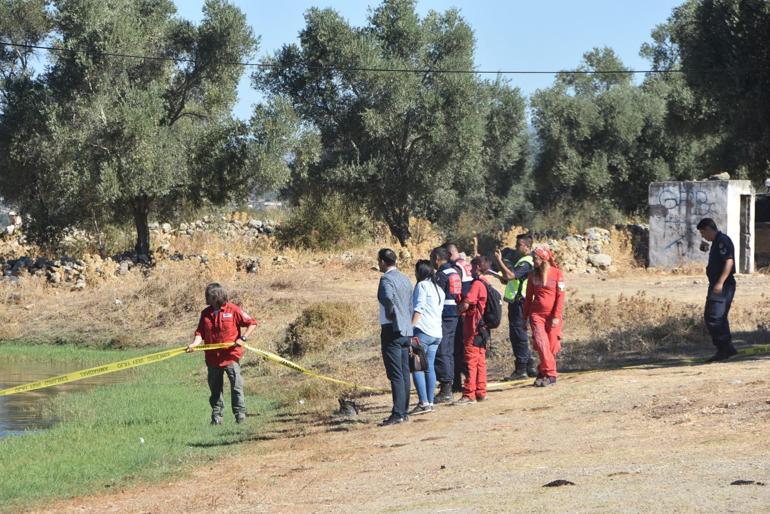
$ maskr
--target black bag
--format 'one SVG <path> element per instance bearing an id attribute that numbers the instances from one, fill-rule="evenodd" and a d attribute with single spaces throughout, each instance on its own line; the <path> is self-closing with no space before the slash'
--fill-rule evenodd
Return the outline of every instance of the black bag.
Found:
<path id="1" fill-rule="evenodd" d="M 502 319 L 502 297 L 499 292 L 485 281 L 481 281 L 485 287 L 487 292 L 487 301 L 482 318 L 484 325 L 489 329 L 495 329 L 500 326 Z"/>
<path id="2" fill-rule="evenodd" d="M 413 340 L 410 346 L 409 353 L 409 367 L 411 372 L 421 371 L 426 373 L 428 370 L 428 361 L 425 349 L 420 343 Z"/>
<path id="3" fill-rule="evenodd" d="M 488 329 L 481 323 L 480 323 L 473 341 L 473 345 L 477 347 L 483 348 L 487 348 L 489 350 L 488 346 L 491 341 L 491 335 Z"/>

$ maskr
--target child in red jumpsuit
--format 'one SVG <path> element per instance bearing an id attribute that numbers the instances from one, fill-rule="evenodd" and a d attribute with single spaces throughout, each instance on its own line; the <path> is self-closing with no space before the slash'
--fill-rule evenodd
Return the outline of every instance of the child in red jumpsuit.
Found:
<path id="1" fill-rule="evenodd" d="M 548 247 L 544 245 L 535 248 L 533 252 L 534 270 L 529 274 L 524 306 L 524 317 L 530 321 L 534 347 L 540 358 L 540 363 L 538 367 L 538 375 L 533 385 L 540 387 L 555 385 L 557 374 L 555 357 L 561 349 L 561 339 L 563 324 L 563 310 L 565 295 L 565 285 L 562 271 L 557 268 L 552 253 Z"/>
<path id="2" fill-rule="evenodd" d="M 468 373 L 463 385 L 463 396 L 456 404 L 469 404 L 485 400 L 487 392 L 486 387 L 487 376 L 486 365 L 486 341 L 482 341 L 478 338 L 480 326 L 488 298 L 486 286 L 487 280 L 485 276 L 491 266 L 491 260 L 485 256 L 477 256 L 471 261 L 473 281 L 470 288 L 463 298 L 458 310 L 463 317 L 463 334 L 464 354 Z"/>

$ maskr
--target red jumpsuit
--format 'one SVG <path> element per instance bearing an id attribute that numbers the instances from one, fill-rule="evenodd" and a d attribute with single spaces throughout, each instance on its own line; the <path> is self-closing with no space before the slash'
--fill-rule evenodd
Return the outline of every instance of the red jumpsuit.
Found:
<path id="1" fill-rule="evenodd" d="M 536 269 L 529 274 L 524 306 L 524 318 L 529 319 L 532 330 L 533 345 L 540 358 L 538 373 L 541 377 L 557 377 L 555 356 L 560 352 L 563 320 L 563 310 L 565 294 L 564 278 L 562 271 L 552 265 L 549 269 L 545 285 L 541 280 L 542 274 Z M 558 320 L 557 325 L 552 324 L 554 319 Z"/>
<path id="2" fill-rule="evenodd" d="M 482 276 L 478 280 L 474 280 L 467 294 L 463 299 L 463 303 L 467 303 L 469 307 L 463 314 L 463 334 L 464 354 L 468 371 L 463 387 L 463 396 L 472 399 L 484 399 L 487 393 L 486 386 L 487 373 L 486 368 L 486 348 L 473 345 L 479 322 L 482 318 L 487 302 L 487 291 L 482 279 L 485 283 L 487 279 Z"/>

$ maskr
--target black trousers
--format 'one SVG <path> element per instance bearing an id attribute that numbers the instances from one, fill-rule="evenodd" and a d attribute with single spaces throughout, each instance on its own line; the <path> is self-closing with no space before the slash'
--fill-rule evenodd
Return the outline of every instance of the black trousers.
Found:
<path id="1" fill-rule="evenodd" d="M 463 336 L 463 321 L 462 317 L 458 317 L 454 341 L 454 375 L 453 388 L 459 391 L 462 387 L 463 381 L 463 375 L 468 376 L 468 371 L 465 359 L 465 352 Z"/>
<path id="2" fill-rule="evenodd" d="M 453 383 L 455 372 L 455 360 L 454 356 L 455 350 L 455 340 L 458 318 L 456 317 L 442 318 L 442 338 L 437 351 L 435 362 L 435 367 L 438 383 Z"/>
<path id="3" fill-rule="evenodd" d="M 408 414 L 410 396 L 411 382 L 409 367 L 409 348 L 403 345 L 404 338 L 398 333 L 394 331 L 391 324 L 381 325 L 381 347 L 383 359 L 387 376 L 391 384 L 392 398 L 393 403 L 392 414 L 403 418 Z"/>
<path id="4" fill-rule="evenodd" d="M 529 363 L 532 357 L 530 348 L 528 342 L 528 338 L 523 309 L 523 299 L 508 303 L 509 336 L 511 343 L 512 351 L 517 364 L 524 366 Z"/>
<path id="5" fill-rule="evenodd" d="M 725 283 L 721 294 L 717 294 L 713 293 L 713 285 L 709 283 L 709 288 L 704 311 L 704 320 L 708 331 L 711 336 L 712 340 L 718 351 L 724 351 L 732 347 L 732 341 L 728 317 L 730 309 L 736 290 L 736 283 L 734 279 L 730 278 Z"/>

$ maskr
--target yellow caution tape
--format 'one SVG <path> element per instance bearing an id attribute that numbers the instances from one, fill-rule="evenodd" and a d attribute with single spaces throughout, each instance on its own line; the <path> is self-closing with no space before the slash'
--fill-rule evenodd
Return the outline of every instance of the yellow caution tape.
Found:
<path id="1" fill-rule="evenodd" d="M 186 346 L 112 363 L 9 388 L 0 390 L 0 396 L 10 395 L 63 384 L 157 362 L 186 353 Z M 390 389 L 376 388 L 360 385 L 314 372 L 276 354 L 249 346 L 242 345 L 247 349 L 259 355 L 263 358 L 315 378 L 350 387 L 356 390 L 378 393 L 387 393 Z M 770 345 L 761 345 L 739 350 L 738 354 L 743 356 L 762 355 L 770 353 Z M 207 351 L 232 347 L 233 343 L 206 344 L 193 348 L 193 351 Z M 487 383 L 487 388 L 503 388 L 528 382 L 529 378 L 514 381 L 498 382 Z M 629 369 L 649 367 L 654 362 L 622 367 L 616 369 Z M 606 370 L 589 370 L 569 374 L 576 375 L 595 373 Z M 686 359 L 679 362 L 687 364 L 699 363 L 704 361 L 697 359 Z"/>
<path id="2" fill-rule="evenodd" d="M 155 353 L 74 372 L 21 385 L 6 389 L 0 390 L 0 396 L 10 395 L 54 386 L 115 372 L 157 362 L 171 358 L 186 352 L 186 347 L 183 347 Z M 211 345 L 204 345 L 194 348 L 195 351 L 204 351 L 229 347 L 232 344 L 213 344 Z"/>
<path id="3" fill-rule="evenodd" d="M 247 349 L 258 354 L 265 359 L 279 364 L 307 375 L 316 378 L 334 383 L 351 387 L 357 390 L 379 393 L 385 393 L 391 390 L 359 385 L 332 377 L 316 373 L 289 360 L 267 351 L 254 348 L 247 345 L 242 345 Z"/>

